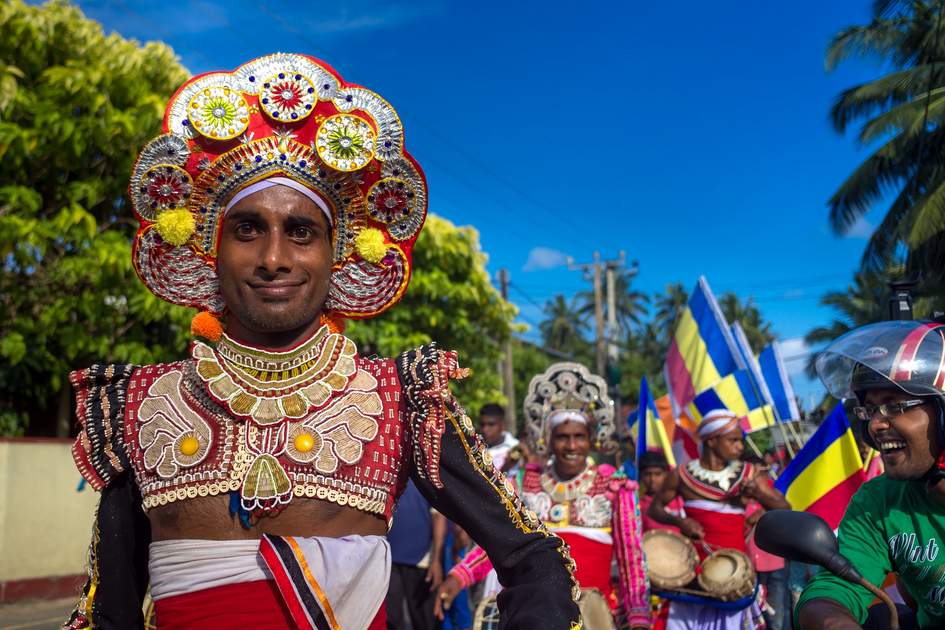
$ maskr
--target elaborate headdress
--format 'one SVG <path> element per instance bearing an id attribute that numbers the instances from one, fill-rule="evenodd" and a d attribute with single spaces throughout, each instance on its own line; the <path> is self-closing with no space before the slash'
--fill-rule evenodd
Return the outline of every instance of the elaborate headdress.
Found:
<path id="1" fill-rule="evenodd" d="M 614 404 L 607 392 L 607 385 L 603 378 L 592 374 L 583 366 L 575 363 L 564 362 L 552 365 L 543 374 L 537 375 L 531 380 L 524 403 L 524 412 L 530 439 L 541 456 L 547 454 L 552 432 L 555 426 L 569 420 L 587 423 L 594 448 L 605 453 L 614 451 L 617 445 L 613 438 L 615 429 L 614 422 Z"/>
<path id="2" fill-rule="evenodd" d="M 405 150 L 402 123 L 390 104 L 372 91 L 343 81 L 338 72 L 319 60 L 301 54 L 275 54 L 253 60 L 230 72 L 213 72 L 191 78 L 171 98 L 164 117 L 163 134 L 144 146 L 134 167 L 128 192 L 141 226 L 134 241 L 134 267 L 145 285 L 156 295 L 173 303 L 219 313 L 224 310 L 216 270 L 218 238 L 226 205 L 236 192 L 271 177 L 283 177 L 316 194 L 332 225 L 334 264 L 325 310 L 342 317 L 361 318 L 375 316 L 393 305 L 405 292 L 411 271 L 411 250 L 427 214 L 427 187 L 421 168 Z"/>

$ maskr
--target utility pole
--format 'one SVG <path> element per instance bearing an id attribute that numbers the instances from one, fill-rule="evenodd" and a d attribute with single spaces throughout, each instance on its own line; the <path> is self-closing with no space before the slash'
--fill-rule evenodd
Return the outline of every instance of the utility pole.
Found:
<path id="1" fill-rule="evenodd" d="M 506 413 L 506 422 L 507 430 L 513 435 L 517 435 L 517 420 L 512 353 L 511 333 L 505 343 L 504 361 L 501 362 L 501 370 L 504 392 L 507 398 Z M 499 269 L 498 274 L 498 279 L 503 300 L 508 301 L 509 272 L 505 269 Z"/>
<path id="2" fill-rule="evenodd" d="M 615 277 L 612 273 L 624 264 L 625 256 L 622 251 L 619 259 L 606 261 L 602 261 L 599 252 L 594 252 L 592 263 L 575 264 L 572 258 L 567 259 L 569 270 L 579 270 L 584 272 L 586 279 L 591 280 L 593 284 L 596 344 L 596 372 L 603 377 L 606 376 L 608 349 L 608 336 L 615 337 L 616 321 L 616 314 Z M 605 334 L 604 305 L 602 278 L 606 267 L 608 295 L 607 299 L 608 305 L 609 335 Z M 616 355 L 616 346 L 612 350 Z"/>
<path id="3" fill-rule="evenodd" d="M 607 263 L 606 270 L 607 304 L 607 350 L 608 360 L 614 365 L 618 358 L 617 336 L 616 331 L 617 326 L 616 309 L 615 282 L 615 266 Z"/>

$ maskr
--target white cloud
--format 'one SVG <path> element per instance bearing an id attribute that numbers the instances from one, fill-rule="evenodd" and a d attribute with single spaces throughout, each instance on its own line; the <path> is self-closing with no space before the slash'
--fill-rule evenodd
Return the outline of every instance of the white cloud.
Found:
<path id="1" fill-rule="evenodd" d="M 535 247 L 529 253 L 528 258 L 523 268 L 525 272 L 545 270 L 551 269 L 565 265 L 567 262 L 567 255 L 561 251 L 545 247 Z"/>
<path id="2" fill-rule="evenodd" d="M 778 342 L 781 355 L 784 362 L 785 368 L 790 376 L 794 376 L 803 374 L 810 356 L 813 351 L 801 337 L 782 340 Z"/>
<path id="3" fill-rule="evenodd" d="M 875 228 L 868 220 L 861 216 L 848 228 L 844 234 L 847 238 L 868 239 L 873 235 Z"/>

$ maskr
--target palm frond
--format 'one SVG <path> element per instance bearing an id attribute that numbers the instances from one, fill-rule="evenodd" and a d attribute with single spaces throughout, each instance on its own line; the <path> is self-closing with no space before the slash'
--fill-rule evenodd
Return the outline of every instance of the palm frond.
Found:
<path id="1" fill-rule="evenodd" d="M 899 134 L 880 147 L 873 154 L 857 167 L 828 201 L 829 213 L 831 226 L 836 233 L 843 234 L 864 214 L 869 210 L 873 203 L 892 192 L 897 192 L 911 173 L 912 158 L 917 155 L 918 139 L 905 137 Z"/>
<path id="2" fill-rule="evenodd" d="M 870 24 L 862 26 L 853 26 L 842 30 L 834 37 L 828 47 L 825 59 L 825 66 L 828 71 L 832 71 L 842 62 L 853 57 L 865 57 L 870 56 L 887 57 L 896 54 L 901 50 L 906 38 L 906 34 L 902 19 L 875 19 Z"/>
<path id="3" fill-rule="evenodd" d="M 861 144 L 868 144 L 874 141 L 883 139 L 892 133 L 901 132 L 913 136 L 918 136 L 927 132 L 923 124 L 934 123 L 941 123 L 945 117 L 945 86 L 939 86 L 929 91 L 924 91 L 908 102 L 899 104 L 876 116 L 865 123 L 859 135 L 858 139 Z M 945 72 L 939 69 L 935 72 L 945 78 Z M 925 110 L 928 102 L 928 111 Z"/>

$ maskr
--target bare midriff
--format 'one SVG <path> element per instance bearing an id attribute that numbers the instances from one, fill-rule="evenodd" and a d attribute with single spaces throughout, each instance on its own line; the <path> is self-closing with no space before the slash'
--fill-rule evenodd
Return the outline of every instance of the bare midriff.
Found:
<path id="1" fill-rule="evenodd" d="M 385 535 L 387 530 L 387 524 L 383 517 L 322 500 L 296 497 L 292 502 L 277 514 L 250 519 L 251 526 L 247 528 L 242 525 L 238 516 L 230 513 L 228 496 L 210 496 L 190 499 L 151 509 L 148 513 L 153 541 L 183 539 L 228 540 L 258 539 L 264 535 L 311 537 L 341 537 L 351 535 Z"/>

